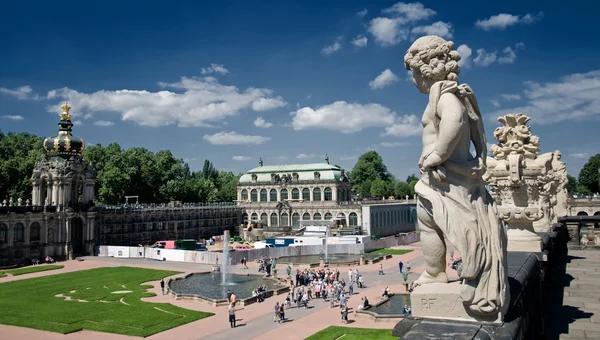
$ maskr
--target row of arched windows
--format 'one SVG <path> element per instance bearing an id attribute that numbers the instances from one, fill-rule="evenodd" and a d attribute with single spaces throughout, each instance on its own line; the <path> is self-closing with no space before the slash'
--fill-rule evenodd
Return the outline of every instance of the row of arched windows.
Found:
<path id="1" fill-rule="evenodd" d="M 287 212 L 283 212 L 280 216 L 276 213 L 271 213 L 270 216 L 266 213 L 262 213 L 259 217 L 258 213 L 252 213 L 250 217 L 252 222 L 259 222 L 264 225 L 277 226 L 289 226 L 289 216 Z M 332 214 L 328 212 L 323 215 L 320 213 L 314 213 L 311 218 L 310 213 L 306 212 L 301 215 L 297 212 L 292 214 L 291 221 L 291 225 L 298 228 L 300 219 L 305 220 L 322 220 L 329 221 L 333 218 Z M 351 226 L 358 226 L 358 215 L 353 212 L 348 215 L 348 224 Z M 346 215 L 343 213 L 338 213 L 337 218 L 345 219 Z M 244 222 L 248 221 L 248 214 L 244 213 Z"/>
<path id="2" fill-rule="evenodd" d="M 250 198 L 251 202 L 273 202 L 284 201 L 289 199 L 293 200 L 316 201 L 332 201 L 333 196 L 331 187 L 327 187 L 322 190 L 319 188 L 314 188 L 311 196 L 311 190 L 307 188 L 300 189 L 296 188 L 291 189 L 291 192 L 284 188 L 279 191 L 279 200 L 278 197 L 278 189 L 270 189 L 268 192 L 266 188 L 261 190 L 253 189 L 249 193 L 246 188 L 241 191 L 241 201 L 248 201 L 248 196 L 250 193 Z"/>
<path id="3" fill-rule="evenodd" d="M 17 222 L 13 228 L 13 242 L 25 242 L 25 227 L 23 223 Z M 29 241 L 32 242 L 40 241 L 40 233 L 41 228 L 38 222 L 33 222 L 30 226 L 30 230 Z M 9 228 L 4 222 L 0 226 L 0 243 L 4 243 L 8 242 L 8 234 Z"/>

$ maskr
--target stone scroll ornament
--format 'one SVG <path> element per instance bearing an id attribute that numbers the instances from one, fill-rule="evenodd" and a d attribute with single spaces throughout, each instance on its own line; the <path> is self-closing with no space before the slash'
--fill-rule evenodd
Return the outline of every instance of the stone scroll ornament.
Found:
<path id="1" fill-rule="evenodd" d="M 405 67 L 412 72 L 414 83 L 420 92 L 429 96 L 429 102 L 422 116 L 423 134 L 423 148 L 419 163 L 421 178 L 414 189 L 418 195 L 417 208 L 418 222 L 425 261 L 425 269 L 415 285 L 426 285 L 432 283 L 447 283 L 446 267 L 446 241 L 450 241 L 462 256 L 463 266 L 460 276 L 461 280 L 460 295 L 466 310 L 476 315 L 487 317 L 505 313 L 509 302 L 506 254 L 507 239 L 503 222 L 499 219 L 494 200 L 487 191 L 482 177 L 486 170 L 487 148 L 481 115 L 474 93 L 468 85 L 458 83 L 460 54 L 454 50 L 454 43 L 437 36 L 425 36 L 416 40 L 408 50 L 404 58 Z M 472 144 L 476 152 L 475 157 L 469 152 Z"/>
<path id="2" fill-rule="evenodd" d="M 488 167 L 485 178 L 488 182 L 492 195 L 496 200 L 501 218 L 508 224 L 508 249 L 512 251 L 541 251 L 541 237 L 534 232 L 533 222 L 543 221 L 549 229 L 551 221 L 549 219 L 553 207 L 556 203 L 555 194 L 560 184 L 555 177 L 552 162 L 555 157 L 554 153 L 547 153 L 538 155 L 540 142 L 539 138 L 531 133 L 530 127 L 526 124 L 531 118 L 521 113 L 510 113 L 497 119 L 504 125 L 494 130 L 494 138 L 498 141 L 498 145 L 493 145 L 490 150 L 494 157 L 488 157 Z"/>

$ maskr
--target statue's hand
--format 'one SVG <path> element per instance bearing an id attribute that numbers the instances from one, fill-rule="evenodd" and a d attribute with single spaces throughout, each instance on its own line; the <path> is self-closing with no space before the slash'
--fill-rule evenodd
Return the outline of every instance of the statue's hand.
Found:
<path id="1" fill-rule="evenodd" d="M 441 164 L 443 161 L 439 155 L 438 155 L 434 152 L 433 152 L 426 156 L 426 157 L 423 162 L 422 168 L 425 169 L 432 168 L 436 166 Z"/>

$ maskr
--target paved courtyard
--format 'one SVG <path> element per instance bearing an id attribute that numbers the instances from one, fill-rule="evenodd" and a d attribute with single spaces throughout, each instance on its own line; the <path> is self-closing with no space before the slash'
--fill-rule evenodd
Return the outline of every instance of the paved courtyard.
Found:
<path id="1" fill-rule="evenodd" d="M 244 307 L 239 307 L 236 311 L 239 327 L 231 329 L 228 322 L 227 307 L 213 307 L 203 302 L 184 300 L 176 300 L 169 295 L 161 295 L 158 281 L 148 283 L 155 287 L 149 291 L 157 293 L 156 297 L 150 298 L 146 301 L 167 302 L 185 308 L 215 313 L 214 316 L 200 320 L 148 337 L 153 339 L 271 339 L 275 338 L 296 339 L 303 339 L 331 325 L 342 325 L 340 318 L 339 308 L 330 308 L 328 303 L 318 300 L 310 301 L 310 309 L 292 308 L 286 311 L 287 322 L 281 324 L 273 322 L 272 308 L 275 302 L 284 300 L 286 296 L 282 295 L 266 299 L 264 303 L 257 303 Z M 355 295 L 349 299 L 350 310 L 348 327 L 375 328 L 393 328 L 393 324 L 379 323 L 363 318 L 356 319 L 352 312 L 358 305 L 362 296 L 367 296 L 372 304 L 378 301 L 385 286 L 389 286 L 392 292 L 404 292 L 403 280 L 398 268 L 398 263 L 401 259 L 406 264 L 409 260 L 412 268 L 409 280 L 415 280 L 423 269 L 423 259 L 419 243 L 404 247 L 415 250 L 405 255 L 395 255 L 391 258 L 383 261 L 385 275 L 378 275 L 380 263 L 358 267 L 360 272 L 364 275 L 366 288 L 362 289 L 355 289 Z M 0 278 L 0 282 L 24 279 L 100 267 L 121 266 L 132 266 L 146 268 L 176 270 L 184 273 L 173 277 L 178 277 L 193 272 L 210 270 L 211 266 L 186 263 L 162 262 L 143 259 L 124 259 L 89 257 L 84 261 L 67 261 L 64 268 L 60 270 L 42 272 L 21 276 Z M 135 337 L 86 330 L 66 335 L 32 329 L 4 325 L 0 325 L 0 334 L 7 339 L 84 339 L 88 340 L 101 339 L 126 339 Z M 251 263 L 248 270 L 244 270 L 237 266 L 233 268 L 233 273 L 257 273 L 257 264 Z M 340 276 L 346 278 L 348 267 L 340 267 Z"/>
<path id="2" fill-rule="evenodd" d="M 552 321 L 548 326 L 555 329 L 559 339 L 600 339 L 600 252 L 592 250 L 574 250 L 570 249 L 566 260 L 566 273 L 563 277 L 557 279 L 565 286 L 562 298 L 562 306 L 558 305 Z M 559 301 L 561 296 L 556 297 Z"/>

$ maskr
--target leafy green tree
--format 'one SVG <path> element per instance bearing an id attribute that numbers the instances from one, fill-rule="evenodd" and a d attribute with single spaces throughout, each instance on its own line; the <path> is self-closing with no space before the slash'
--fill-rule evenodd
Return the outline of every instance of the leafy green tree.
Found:
<path id="1" fill-rule="evenodd" d="M 394 189 L 394 194 L 397 200 L 398 199 L 404 199 L 407 195 L 410 196 L 412 195 L 411 189 L 408 183 L 406 182 L 397 182 Z"/>
<path id="2" fill-rule="evenodd" d="M 411 174 L 413 175 L 408 176 L 406 182 L 406 183 L 410 183 L 414 181 L 418 181 L 419 179 L 415 174 Z"/>
<path id="3" fill-rule="evenodd" d="M 388 197 L 390 193 L 390 188 L 389 183 L 379 178 L 376 178 L 371 184 L 370 191 L 371 197 L 380 199 L 386 197 Z"/>
<path id="4" fill-rule="evenodd" d="M 19 197 L 24 200 L 31 198 L 31 194 L 32 188 L 30 179 L 36 162 L 42 158 L 43 154 L 42 144 L 43 139 L 29 133 L 9 133 L 5 135 L 0 131 L 0 201 L 12 198 L 16 201 Z"/>
<path id="5" fill-rule="evenodd" d="M 392 177 L 388 171 L 386 166 L 383 162 L 383 160 L 379 154 L 375 151 L 371 150 L 360 156 L 350 174 L 350 177 L 353 183 L 353 187 L 356 192 L 360 192 L 361 197 L 366 197 L 371 193 L 370 186 L 368 191 L 363 185 L 364 183 L 369 182 L 371 183 L 377 179 L 381 179 L 385 182 L 389 182 Z"/>
<path id="6" fill-rule="evenodd" d="M 417 179 L 413 179 L 408 185 L 410 189 L 410 197 L 413 198 L 415 197 L 415 185 L 416 185 L 418 181 Z"/>
<path id="7" fill-rule="evenodd" d="M 356 185 L 355 185 L 357 193 L 358 193 L 361 198 L 366 198 L 371 196 L 371 181 L 366 181 L 356 187 Z"/>
<path id="8" fill-rule="evenodd" d="M 584 165 L 579 174 L 579 183 L 587 189 L 587 193 L 596 193 L 600 192 L 600 154 L 596 154 L 590 158 L 586 164 Z"/>
<path id="9" fill-rule="evenodd" d="M 578 193 L 577 191 L 578 183 L 577 178 L 573 176 L 569 175 L 567 175 L 568 181 L 566 188 L 569 193 L 574 194 Z"/>

